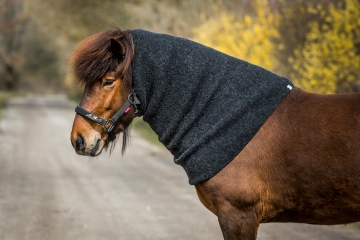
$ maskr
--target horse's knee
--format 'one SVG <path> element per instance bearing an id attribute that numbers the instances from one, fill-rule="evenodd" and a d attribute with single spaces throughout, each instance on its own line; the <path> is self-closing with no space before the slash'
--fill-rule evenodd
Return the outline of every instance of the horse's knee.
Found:
<path id="1" fill-rule="evenodd" d="M 218 220 L 225 240 L 232 240 L 236 239 L 247 240 L 255 240 L 257 235 L 257 231 L 259 226 L 259 223 L 255 209 L 240 210 L 229 203 L 225 205 L 218 208 Z"/>
<path id="2" fill-rule="evenodd" d="M 203 184 L 197 184 L 199 185 L 195 185 L 196 191 L 196 192 L 201 203 L 209 210 L 216 215 L 217 215 L 217 209 L 212 198 L 214 194 L 210 192 L 210 193 L 205 190 L 203 186 Z"/>

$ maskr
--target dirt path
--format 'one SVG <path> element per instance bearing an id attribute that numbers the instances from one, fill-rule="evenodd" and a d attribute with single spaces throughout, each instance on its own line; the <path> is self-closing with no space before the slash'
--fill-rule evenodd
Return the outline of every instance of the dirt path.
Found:
<path id="1" fill-rule="evenodd" d="M 159 239 L 169 240 L 176 239 L 223 239 L 215 216 L 204 208 L 197 198 L 194 187 L 188 185 L 185 173 L 181 168 L 173 163 L 171 155 L 165 151 L 149 144 L 134 133 L 132 135 L 132 144 L 123 158 L 118 147 L 111 156 L 106 153 L 95 159 L 77 156 L 71 146 L 69 138 L 75 106 L 59 96 L 57 97 L 34 97 L 16 98 L 10 101 L 0 123 L 0 239 L 13 240 L 35 239 L 64 240 L 103 240 L 122 239 L 126 240 Z M 260 227 L 258 236 L 259 240 L 286 239 L 296 240 L 309 239 L 360 239 L 360 234 L 350 228 L 340 227 L 314 226 L 295 224 L 265 224 Z"/>

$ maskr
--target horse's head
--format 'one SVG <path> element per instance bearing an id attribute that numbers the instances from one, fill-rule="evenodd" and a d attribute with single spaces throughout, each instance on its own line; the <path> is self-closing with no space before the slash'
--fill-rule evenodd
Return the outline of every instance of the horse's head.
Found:
<path id="1" fill-rule="evenodd" d="M 76 48 L 70 60 L 70 65 L 77 80 L 85 85 L 83 96 L 81 102 L 74 120 L 71 135 L 71 142 L 77 153 L 82 155 L 93 156 L 99 155 L 114 139 L 115 134 L 123 133 L 123 151 L 125 150 L 126 144 L 127 128 L 134 117 L 135 107 L 130 104 L 135 99 L 131 94 L 131 82 L 132 76 L 131 63 L 134 53 L 134 49 L 131 31 L 122 31 L 117 29 L 102 32 L 89 37 L 82 41 Z M 119 118 L 114 121 L 108 121 L 121 109 L 124 104 L 129 104 Z"/>

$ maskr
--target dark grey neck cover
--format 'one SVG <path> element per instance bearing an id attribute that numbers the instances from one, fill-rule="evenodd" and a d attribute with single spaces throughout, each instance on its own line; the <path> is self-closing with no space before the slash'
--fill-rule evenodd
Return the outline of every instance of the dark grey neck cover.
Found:
<path id="1" fill-rule="evenodd" d="M 158 135 L 160 140 L 174 156 L 175 163 L 181 165 L 188 175 L 190 184 L 197 184 L 213 177 L 235 158 L 253 137 L 285 96 L 291 89 L 293 85 L 288 79 L 277 75 L 262 68 L 224 54 L 215 50 L 189 40 L 162 34 L 158 34 L 142 30 L 134 30 L 135 57 L 132 64 L 133 72 L 133 87 L 141 102 L 140 109 L 144 119 Z"/>

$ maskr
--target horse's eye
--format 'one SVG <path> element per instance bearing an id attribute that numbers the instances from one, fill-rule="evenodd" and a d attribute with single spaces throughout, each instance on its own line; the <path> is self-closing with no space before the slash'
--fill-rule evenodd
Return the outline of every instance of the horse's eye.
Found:
<path id="1" fill-rule="evenodd" d="M 114 80 L 106 80 L 104 84 L 103 85 L 104 87 L 112 85 L 114 82 Z"/>

